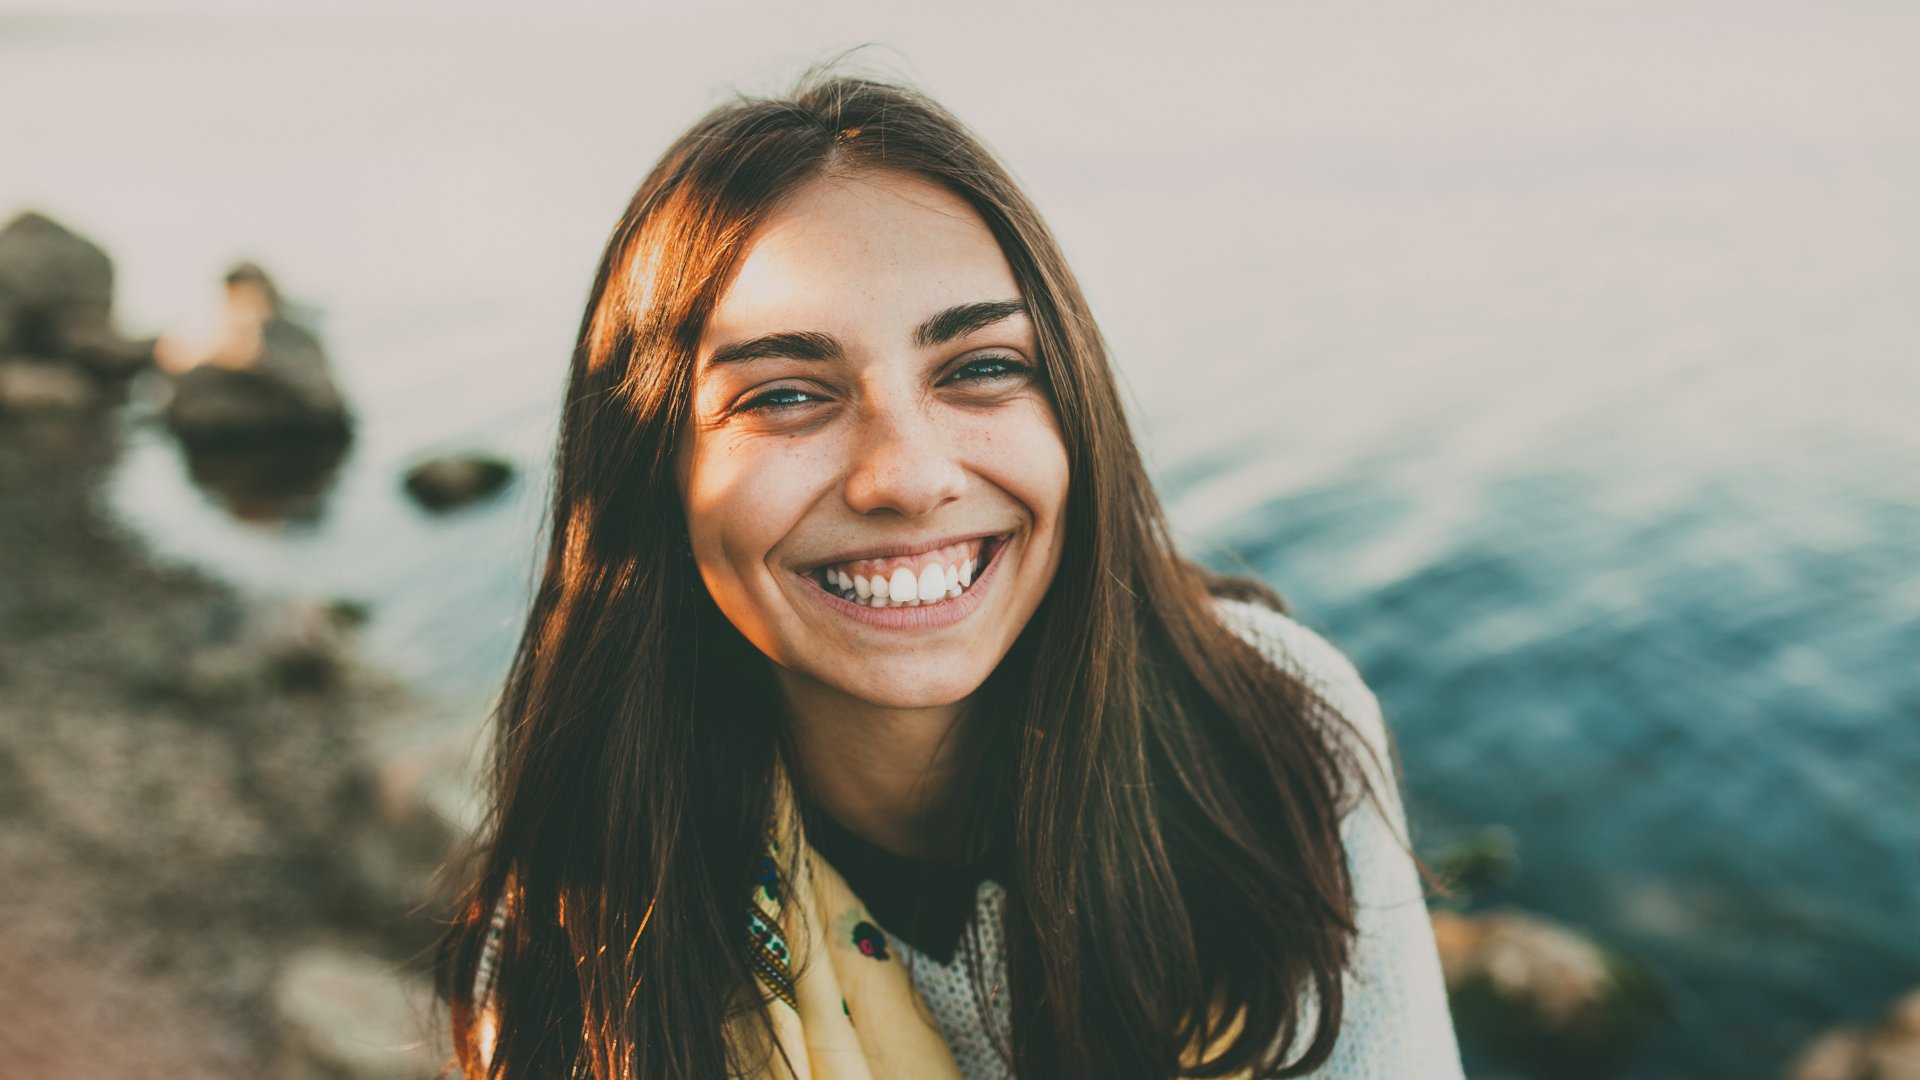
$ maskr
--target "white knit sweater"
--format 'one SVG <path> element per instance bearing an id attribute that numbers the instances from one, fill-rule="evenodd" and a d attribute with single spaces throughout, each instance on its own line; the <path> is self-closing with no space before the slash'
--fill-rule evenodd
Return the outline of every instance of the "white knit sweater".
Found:
<path id="1" fill-rule="evenodd" d="M 1391 813 L 1389 821 L 1365 798 L 1343 821 L 1342 832 L 1356 895 L 1358 935 L 1350 967 L 1345 975 L 1342 1024 L 1330 1060 L 1310 1075 L 1318 1080 L 1457 1080 L 1464 1076 L 1432 932 L 1416 871 L 1401 844 L 1408 832 L 1396 784 L 1373 777 Z M 1272 660 L 1306 679 L 1368 739 L 1382 762 L 1388 761 L 1385 728 L 1379 704 L 1350 661 L 1321 636 L 1287 616 L 1255 604 L 1221 600 L 1216 602 L 1223 621 Z M 991 995 L 997 1007 L 990 1018 L 977 1006 L 965 950 L 957 950 L 951 963 L 943 964 L 896 937 L 893 941 L 968 1080 L 1001 1080 L 1010 1076 L 987 1031 L 989 1022 L 1004 1034 L 1009 1023 L 1006 993 Z M 1006 890 L 989 880 L 978 885 L 974 927 L 988 968 L 985 986 L 1004 985 L 1004 955 L 1000 930 Z M 1318 1003 L 1308 999 L 1305 1020 L 1286 1060 L 1295 1059 L 1312 1033 Z"/>

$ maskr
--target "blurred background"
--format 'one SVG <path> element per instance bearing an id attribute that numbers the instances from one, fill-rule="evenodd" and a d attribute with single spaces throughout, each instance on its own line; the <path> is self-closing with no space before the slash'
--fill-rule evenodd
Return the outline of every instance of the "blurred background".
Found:
<path id="1" fill-rule="evenodd" d="M 415 1076 L 438 1052 L 410 1029 L 446 846 L 471 822 L 470 758 L 529 600 L 567 355 L 601 245 L 640 177 L 676 132 L 733 91 L 779 91 L 807 65 L 866 42 L 860 62 L 927 88 L 1001 152 L 1061 237 L 1108 335 L 1152 469 L 1184 543 L 1212 565 L 1258 573 L 1358 663 L 1396 730 L 1418 850 L 1462 887 L 1433 908 L 1470 1075 L 1477 1077 L 1920 1077 L 1920 593 L 1920 8 L 1898 3 L 1529 2 L 1242 4 L 562 5 L 536 15 L 497 4 L 116 5 L 0 6 L 0 277 L 0 1039 L 0 1076 Z M 292 386 L 219 382 L 249 356 Z"/>

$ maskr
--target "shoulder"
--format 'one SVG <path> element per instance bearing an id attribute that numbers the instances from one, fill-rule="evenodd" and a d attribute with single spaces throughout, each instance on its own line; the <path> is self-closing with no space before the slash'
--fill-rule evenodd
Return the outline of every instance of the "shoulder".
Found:
<path id="1" fill-rule="evenodd" d="M 1343 981 L 1341 1030 L 1330 1059 L 1311 1075 L 1315 1078 L 1417 1076 L 1458 1080 L 1463 1074 L 1439 961 L 1398 786 L 1390 771 L 1368 777 L 1381 803 L 1361 799 L 1341 824 L 1352 882 L 1356 940 Z M 1370 744 L 1380 767 L 1391 771 L 1389 741 L 1380 705 L 1353 663 L 1323 636 L 1291 617 L 1256 603 L 1218 598 L 1215 602 L 1221 621 L 1275 664 L 1305 681 Z M 1313 1029 L 1320 1002 L 1309 987 L 1304 1018 L 1286 1055 L 1297 1059 Z M 1376 764 L 1361 753 L 1359 766 L 1371 772 Z"/>
<path id="2" fill-rule="evenodd" d="M 1326 638 L 1294 618 L 1256 602 L 1215 597 L 1215 610 L 1222 622 L 1276 666 L 1303 680 L 1340 714 L 1385 763 L 1389 751 L 1387 731 L 1378 698 L 1364 680 L 1353 662 Z"/>

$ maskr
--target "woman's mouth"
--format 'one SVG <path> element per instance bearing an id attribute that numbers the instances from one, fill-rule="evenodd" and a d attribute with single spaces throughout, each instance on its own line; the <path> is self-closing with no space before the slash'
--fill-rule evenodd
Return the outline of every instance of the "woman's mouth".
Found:
<path id="1" fill-rule="evenodd" d="M 870 623 L 907 626 L 938 625 L 963 617 L 980 604 L 982 585 L 997 567 L 997 557 L 1010 540 L 1010 534 L 964 541 L 917 555 L 858 560 L 829 565 L 803 575 L 835 609 Z M 901 616 L 877 617 L 879 611 L 899 611 Z M 914 609 L 919 616 L 902 621 L 907 609 Z M 934 615 L 953 617 L 927 620 Z"/>
<path id="2" fill-rule="evenodd" d="M 822 567 L 811 576 L 822 588 L 841 599 L 875 608 L 902 607 L 932 604 L 958 597 L 968 590 L 1003 538 L 991 537 L 965 541 L 917 555 L 861 560 Z"/>

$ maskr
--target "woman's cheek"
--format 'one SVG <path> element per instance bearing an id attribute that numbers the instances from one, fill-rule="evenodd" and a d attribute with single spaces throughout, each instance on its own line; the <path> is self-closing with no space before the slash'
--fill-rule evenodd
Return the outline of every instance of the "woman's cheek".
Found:
<path id="1" fill-rule="evenodd" d="M 718 557 L 722 573 L 736 577 L 750 575 L 788 531 L 806 502 L 801 480 L 808 469 L 804 455 L 792 454 L 793 440 L 714 439 L 697 448 L 686 493 L 688 515 L 695 548 L 704 561 Z"/>
<path id="2" fill-rule="evenodd" d="M 731 475 L 727 518 L 732 521 L 737 544 L 756 558 L 763 557 L 794 530 L 814 502 L 825 479 L 831 477 L 835 468 L 831 453 L 812 440 L 778 437 L 757 439 L 734 448 L 729 455 L 728 470 Z"/>
<path id="3" fill-rule="evenodd" d="M 1032 400 L 1000 411 L 973 436 L 982 472 L 1020 500 L 1044 524 L 1058 517 L 1064 506 L 1068 476 L 1068 459 L 1065 445 L 1051 407 L 1042 400 Z"/>

